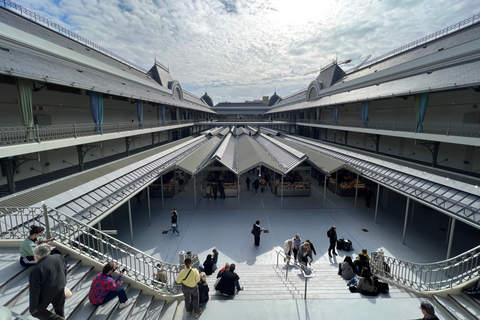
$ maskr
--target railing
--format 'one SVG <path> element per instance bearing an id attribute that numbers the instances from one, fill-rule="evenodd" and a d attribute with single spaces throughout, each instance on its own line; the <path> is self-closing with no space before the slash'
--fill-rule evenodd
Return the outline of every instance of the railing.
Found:
<path id="1" fill-rule="evenodd" d="M 18 11 L 21 15 L 26 17 L 38 23 L 40 23 L 68 37 L 86 45 L 89 47 L 101 52 L 115 59 L 144 73 L 148 72 L 141 67 L 125 59 L 109 50 L 102 47 L 93 42 L 88 40 L 50 20 L 44 17 L 39 15 L 32 11 L 12 1 L 8 0 L 0 0 L 0 5 L 2 5 L 6 8 L 10 8 Z"/>
<path id="2" fill-rule="evenodd" d="M 385 59 L 391 56 L 424 44 L 439 37 L 449 33 L 450 32 L 459 30 L 469 25 L 472 25 L 479 22 L 480 18 L 480 14 L 476 14 L 472 16 L 459 22 L 433 33 L 409 43 L 368 61 L 368 62 L 361 67 L 364 68 L 377 62 Z"/>
<path id="3" fill-rule="evenodd" d="M 369 121 L 366 123 L 361 120 L 338 120 L 336 124 L 334 120 L 297 119 L 296 121 L 298 125 L 307 124 L 314 124 L 335 126 L 342 127 L 354 127 L 367 129 L 384 130 L 419 133 L 417 129 L 417 123 L 413 121 Z M 422 122 L 423 129 L 421 133 L 468 137 L 480 137 L 480 124 L 470 123 L 444 122 Z"/>
<path id="4" fill-rule="evenodd" d="M 172 120 L 168 121 L 154 121 L 132 122 L 117 122 L 97 124 L 91 123 L 69 124 L 42 126 L 36 125 L 33 127 L 6 127 L 0 128 L 0 145 L 12 145 L 46 141 L 69 138 L 75 138 L 102 134 L 126 132 L 127 131 L 137 131 L 155 128 L 192 123 L 194 120 Z"/>
<path id="5" fill-rule="evenodd" d="M 0 239 L 24 239 L 29 236 L 29 225 L 42 225 L 46 229 L 45 233 L 48 238 L 53 237 L 58 242 L 81 255 L 88 257 L 102 264 L 110 261 L 127 268 L 129 277 L 159 292 L 166 294 L 177 294 L 182 291 L 176 283 L 176 278 L 185 265 L 165 263 L 139 250 L 77 220 L 54 209 L 44 206 L 41 208 L 37 207 L 25 208 L 0 208 Z M 167 282 L 163 283 L 154 279 L 153 274 L 158 272 L 157 263 L 167 270 Z M 193 263 L 198 265 L 198 257 L 195 255 Z"/>
<path id="6" fill-rule="evenodd" d="M 377 275 L 388 279 L 397 284 L 408 287 L 419 292 L 428 292 L 451 289 L 455 287 L 459 286 L 472 279 L 479 276 L 480 268 L 480 245 L 462 254 L 450 259 L 438 262 L 422 264 L 406 261 L 390 257 L 383 256 L 383 252 L 372 252 L 372 272 Z"/>

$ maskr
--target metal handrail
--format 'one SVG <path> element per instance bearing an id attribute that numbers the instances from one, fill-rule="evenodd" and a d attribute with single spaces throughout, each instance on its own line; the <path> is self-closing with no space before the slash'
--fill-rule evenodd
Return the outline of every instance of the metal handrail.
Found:
<path id="1" fill-rule="evenodd" d="M 42 126 L 36 125 L 33 127 L 6 127 L 0 128 L 0 145 L 12 145 L 46 141 L 70 138 L 75 138 L 113 133 L 117 133 L 129 131 L 141 131 L 147 129 L 157 128 L 191 123 L 195 121 L 187 119 L 185 120 L 154 121 L 132 122 L 114 122 L 97 124 L 93 123 L 78 123 L 55 125 Z"/>
<path id="2" fill-rule="evenodd" d="M 430 292 L 444 290 L 450 290 L 455 288 L 461 286 L 468 281 L 479 276 L 480 272 L 480 245 L 470 250 L 450 259 L 432 263 L 416 263 L 386 256 L 383 256 L 383 252 L 372 252 L 371 267 L 374 274 L 389 280 L 399 285 L 407 287 L 418 292 Z"/>
<path id="3" fill-rule="evenodd" d="M 418 46 L 423 45 L 428 42 L 446 34 L 453 30 L 455 31 L 464 28 L 469 25 L 472 25 L 479 22 L 480 18 L 480 12 L 468 18 L 426 36 L 409 43 L 368 61 L 369 62 L 365 64 L 361 67 L 363 69 L 368 66 L 404 51 L 411 49 Z"/>
<path id="4" fill-rule="evenodd" d="M 41 23 L 49 28 L 58 32 L 68 37 L 86 45 L 89 47 L 101 52 L 119 61 L 144 73 L 148 72 L 143 68 L 135 64 L 105 48 L 100 46 L 93 42 L 71 31 L 48 19 L 12 1 L 8 0 L 1 0 L 0 5 L 2 5 L 6 8 L 10 8 L 19 11 L 22 16 L 25 16 L 38 23 Z"/>
<path id="5" fill-rule="evenodd" d="M 361 120 L 339 120 L 335 123 L 334 119 L 328 120 L 304 119 L 297 119 L 296 121 L 298 125 L 307 124 L 312 124 L 327 125 L 341 127 L 353 127 L 367 129 L 384 130 L 419 133 L 417 129 L 417 122 L 413 121 L 389 121 L 381 120 L 373 121 L 369 120 L 366 124 Z M 422 122 L 423 129 L 420 133 L 437 134 L 451 136 L 474 137 L 480 137 L 480 124 L 470 123 L 448 122 Z"/>
<path id="6" fill-rule="evenodd" d="M 35 224 L 44 226 L 47 237 L 53 237 L 60 243 L 81 255 L 88 257 L 102 264 L 111 261 L 127 268 L 129 277 L 140 283 L 149 287 L 153 290 L 169 295 L 175 295 L 180 293 L 181 289 L 176 283 L 177 274 L 183 269 L 185 265 L 167 263 L 153 257 L 111 236 L 57 210 L 49 208 L 45 204 L 43 207 L 17 208 L 0 208 L 0 239 L 25 239 L 29 234 L 29 226 Z M 157 264 L 163 266 L 167 272 L 167 283 L 163 283 L 154 279 L 153 274 L 158 272 Z M 193 264 L 198 264 L 198 256 L 194 256 Z"/>

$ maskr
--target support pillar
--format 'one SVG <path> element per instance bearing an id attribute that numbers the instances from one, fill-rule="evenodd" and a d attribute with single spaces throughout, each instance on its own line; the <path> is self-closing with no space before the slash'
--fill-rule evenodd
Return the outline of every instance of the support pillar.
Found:
<path id="1" fill-rule="evenodd" d="M 281 209 L 283 209 L 283 176 L 282 174 L 281 181 Z"/>
<path id="2" fill-rule="evenodd" d="M 77 145 L 76 148 L 77 148 L 77 152 L 79 165 L 79 170 L 80 172 L 84 170 L 84 160 L 83 145 Z"/>
<path id="3" fill-rule="evenodd" d="M 453 242 L 454 231 L 456 219 L 454 218 L 452 218 L 452 222 L 450 227 L 449 238 L 447 253 L 446 259 L 449 259 L 451 254 L 451 249 Z"/>
<path id="4" fill-rule="evenodd" d="M 377 184 L 377 192 L 376 199 L 375 214 L 374 223 L 377 224 L 377 219 L 378 209 L 380 194 L 380 184 Z"/>
<path id="5" fill-rule="evenodd" d="M 328 175 L 324 174 L 324 209 L 326 206 L 326 196 L 327 180 L 327 176 Z"/>
<path id="6" fill-rule="evenodd" d="M 196 196 L 197 198 L 196 187 L 196 179 L 195 175 L 193 175 L 194 185 L 194 209 L 198 208 L 197 207 L 197 203 Z"/>
<path id="7" fill-rule="evenodd" d="M 406 229 L 407 227 L 408 218 L 409 206 L 410 198 L 407 197 L 407 200 L 405 214 L 404 224 L 403 235 L 402 241 L 405 246 Z"/>
<path id="8" fill-rule="evenodd" d="M 11 194 L 15 193 L 14 172 L 14 170 L 12 164 L 13 159 L 11 158 L 4 158 L 0 160 L 1 169 L 5 174 L 6 175 L 8 188 L 9 194 Z"/>
<path id="9" fill-rule="evenodd" d="M 130 229 L 131 241 L 131 245 L 134 246 L 133 235 L 133 225 L 131 209 L 131 203 L 130 198 L 127 202 L 128 208 L 129 219 Z"/>
<path id="10" fill-rule="evenodd" d="M 146 187 L 147 191 L 147 200 L 149 216 L 149 226 L 151 226 L 151 208 L 150 195 L 149 186 Z"/>
<path id="11" fill-rule="evenodd" d="M 357 206 L 358 192 L 358 186 L 359 176 L 357 173 L 356 177 L 357 175 L 356 183 L 355 198 L 355 203 L 354 207 L 356 210 Z"/>
<path id="12" fill-rule="evenodd" d="M 161 191 L 162 205 L 162 209 L 165 210 L 164 203 L 164 196 L 163 181 L 163 175 L 160 176 L 161 186 Z"/>

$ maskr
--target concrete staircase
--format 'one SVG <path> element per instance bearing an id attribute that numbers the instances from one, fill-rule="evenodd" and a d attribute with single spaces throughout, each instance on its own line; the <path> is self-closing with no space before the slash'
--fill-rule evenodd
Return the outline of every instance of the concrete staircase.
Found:
<path id="1" fill-rule="evenodd" d="M 99 271 L 90 266 L 82 264 L 80 260 L 71 259 L 67 256 L 67 261 L 70 265 L 68 273 L 67 284 L 74 295 L 66 301 L 65 315 L 68 320 L 83 320 L 87 319 L 98 320 L 136 320 L 147 319 L 177 320 L 186 318 L 184 301 L 167 302 L 151 294 L 143 293 L 125 279 L 124 287 L 132 303 L 124 309 L 118 309 L 118 298 L 100 307 L 95 307 L 88 302 L 88 292 L 92 281 Z M 266 308 L 275 303 L 282 304 L 305 301 L 305 280 L 299 268 L 295 266 L 289 266 L 288 279 L 285 275 L 287 268 L 284 264 L 278 265 L 255 265 L 237 264 L 236 272 L 240 277 L 240 284 L 245 289 L 233 297 L 225 297 L 215 292 L 214 287 L 216 273 L 206 278 L 210 289 L 210 300 L 204 308 L 203 319 L 215 319 L 220 309 L 228 307 L 230 313 L 239 312 L 259 304 Z M 418 312 L 418 297 L 400 288 L 390 285 L 390 292 L 373 297 L 365 296 L 358 293 L 350 293 L 346 285 L 346 281 L 337 275 L 337 268 L 328 263 L 316 263 L 314 267 L 315 276 L 309 279 L 307 285 L 307 300 L 314 303 L 318 301 L 335 309 L 346 304 L 351 309 L 368 301 L 376 305 L 377 312 L 387 312 L 390 305 L 404 303 L 408 300 L 410 305 L 415 304 Z M 19 266 L 18 248 L 0 248 L 0 303 L 21 316 L 21 319 L 33 319 L 28 312 L 29 295 L 28 286 L 28 277 L 32 268 L 24 269 Z M 436 296 L 430 301 L 437 306 L 437 313 L 441 319 L 480 319 L 480 304 L 466 296 L 460 295 L 447 298 Z"/>

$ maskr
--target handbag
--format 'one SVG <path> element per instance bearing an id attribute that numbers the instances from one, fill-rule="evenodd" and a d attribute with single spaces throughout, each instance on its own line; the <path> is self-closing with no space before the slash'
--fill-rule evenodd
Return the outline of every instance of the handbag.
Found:
<path id="1" fill-rule="evenodd" d="M 177 226 L 176 223 L 171 223 L 173 224 L 170 226 L 175 227 Z"/>

